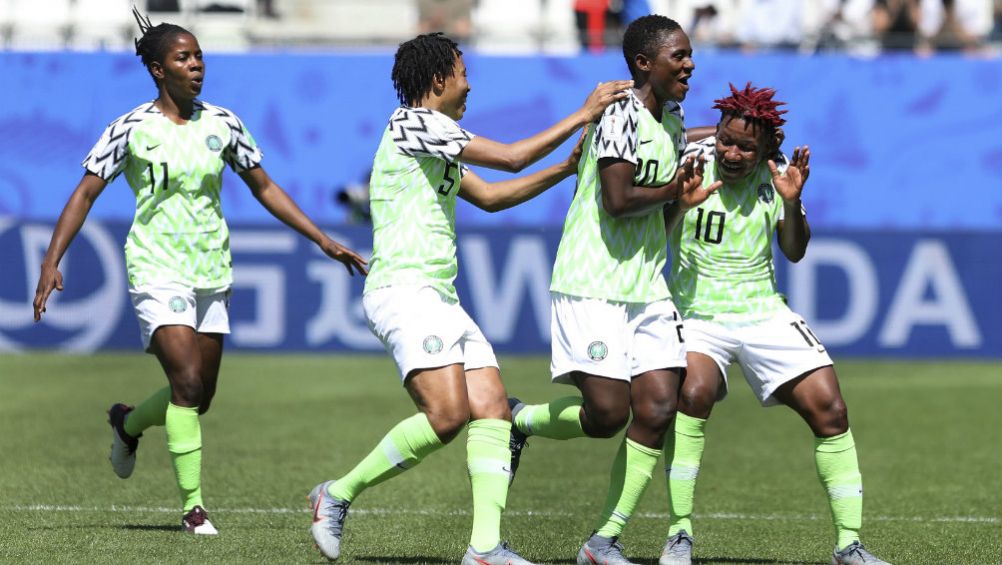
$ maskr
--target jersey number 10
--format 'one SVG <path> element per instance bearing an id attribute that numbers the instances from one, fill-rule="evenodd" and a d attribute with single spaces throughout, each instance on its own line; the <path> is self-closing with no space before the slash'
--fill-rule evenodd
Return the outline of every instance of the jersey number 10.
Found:
<path id="1" fill-rule="evenodd" d="M 706 214 L 706 218 L 705 231 L 703 227 L 704 211 L 702 208 L 697 208 L 698 212 L 695 229 L 695 236 L 698 241 L 701 238 L 708 243 L 719 244 L 722 240 L 722 236 L 726 217 L 724 212 L 716 211 L 712 211 Z"/>
<path id="2" fill-rule="evenodd" d="M 168 170 L 168 166 L 166 162 L 161 162 L 160 164 L 162 168 L 162 184 L 163 190 L 167 190 L 169 186 L 168 181 L 169 177 Z M 150 178 L 151 194 L 155 193 L 156 181 L 154 173 L 154 166 L 152 162 L 148 163 L 148 167 Z"/>

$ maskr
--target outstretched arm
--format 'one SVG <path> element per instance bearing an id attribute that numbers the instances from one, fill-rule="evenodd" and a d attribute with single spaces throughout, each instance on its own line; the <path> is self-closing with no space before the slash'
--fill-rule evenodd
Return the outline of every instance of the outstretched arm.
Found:
<path id="1" fill-rule="evenodd" d="M 363 275 L 367 274 L 366 261 L 353 251 L 331 239 L 313 223 L 280 186 L 274 182 L 262 167 L 258 166 L 239 173 L 256 198 L 272 215 L 316 244 L 330 257 L 344 264 L 349 274 L 353 276 L 355 271 Z"/>
<path id="2" fill-rule="evenodd" d="M 583 143 L 587 133 L 587 127 L 582 133 L 572 153 L 563 162 L 526 176 L 494 183 L 488 183 L 471 171 L 464 176 L 461 182 L 459 196 L 485 211 L 495 212 L 509 208 L 531 199 L 575 173 L 581 155 Z"/>
<path id="3" fill-rule="evenodd" d="M 810 229 L 802 208 L 801 197 L 802 191 L 810 172 L 809 167 L 810 149 L 805 146 L 795 148 L 789 167 L 781 175 L 774 161 L 769 160 L 768 165 L 772 174 L 774 187 L 783 200 L 784 212 L 784 219 L 778 223 L 779 245 L 785 256 L 792 262 L 797 262 L 804 257 L 810 238 Z"/>
<path id="4" fill-rule="evenodd" d="M 63 291 L 62 274 L 57 268 L 68 247 L 81 228 L 93 203 L 107 185 L 107 181 L 92 173 L 86 172 L 78 184 L 60 215 L 42 263 L 40 275 L 33 304 L 35 322 L 40 321 L 42 313 L 46 311 L 46 301 L 53 290 Z"/>
<path id="5" fill-rule="evenodd" d="M 481 136 L 474 137 L 463 150 L 460 157 L 463 162 L 475 165 L 512 172 L 518 172 L 555 150 L 578 129 L 598 119 L 610 104 L 629 95 L 626 89 L 632 88 L 633 80 L 600 83 L 587 99 L 581 108 L 544 131 L 525 139 L 509 144 L 497 142 Z"/>

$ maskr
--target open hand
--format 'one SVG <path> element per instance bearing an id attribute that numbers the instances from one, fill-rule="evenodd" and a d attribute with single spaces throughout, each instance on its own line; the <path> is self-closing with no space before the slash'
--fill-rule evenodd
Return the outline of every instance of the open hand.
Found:
<path id="1" fill-rule="evenodd" d="M 620 81 L 600 82 L 586 100 L 581 110 L 584 114 L 586 122 L 590 123 L 598 120 L 609 105 L 614 102 L 626 98 L 629 94 L 629 90 L 633 85 L 633 80 L 618 80 Z"/>
<path id="2" fill-rule="evenodd" d="M 36 294 L 33 301 L 34 317 L 35 322 L 40 321 L 42 313 L 46 311 L 46 304 L 50 294 L 54 290 L 63 291 L 62 273 L 55 266 L 49 265 L 43 263 L 39 280 L 36 289 Z"/>
<path id="3" fill-rule="evenodd" d="M 794 202 L 799 199 L 810 172 L 809 167 L 810 150 L 808 146 L 795 148 L 791 161 L 785 172 L 780 173 L 775 162 L 770 159 L 768 165 L 772 175 L 773 184 L 776 190 L 785 202 Z"/>
<path id="4" fill-rule="evenodd" d="M 329 238 L 324 238 L 320 245 L 324 253 L 331 258 L 342 263 L 346 268 L 352 277 L 356 271 L 362 275 L 367 275 L 367 261 L 351 249 L 345 247 Z"/>
<path id="5" fill-rule="evenodd" d="M 572 151 L 566 161 L 567 167 L 574 171 L 576 171 L 581 157 L 583 153 L 583 145 L 591 125 L 586 125 L 582 130 L 580 135 Z"/>
<path id="6" fill-rule="evenodd" d="M 702 155 L 697 159 L 689 158 L 676 172 L 675 181 L 679 189 L 677 198 L 680 208 L 684 211 L 694 208 L 703 202 L 714 192 L 722 186 L 722 181 L 716 181 L 706 188 L 702 187 L 704 171 L 705 159 Z"/>

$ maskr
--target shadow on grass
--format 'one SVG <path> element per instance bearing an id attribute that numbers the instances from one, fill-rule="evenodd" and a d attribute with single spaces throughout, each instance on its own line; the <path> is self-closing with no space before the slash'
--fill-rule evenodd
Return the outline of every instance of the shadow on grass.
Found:
<path id="1" fill-rule="evenodd" d="M 359 556 L 354 558 L 356 561 L 378 563 L 392 565 L 415 564 L 452 564 L 456 562 L 450 559 L 434 558 L 430 557 L 418 556 L 403 557 L 397 556 L 392 557 L 386 556 Z"/>
<path id="2" fill-rule="evenodd" d="M 739 564 L 760 565 L 817 565 L 818 562 L 812 561 L 775 560 L 755 558 L 719 556 L 721 557 L 693 558 L 693 565 Z M 657 565 L 658 559 L 641 559 L 634 558 L 635 562 L 644 565 Z M 557 560 L 546 562 L 556 565 L 572 565 L 576 564 L 576 560 Z"/>
<path id="3" fill-rule="evenodd" d="M 120 529 L 138 531 L 162 531 L 181 532 L 181 528 L 177 525 L 155 524 L 128 524 L 126 525 L 119 526 Z"/>

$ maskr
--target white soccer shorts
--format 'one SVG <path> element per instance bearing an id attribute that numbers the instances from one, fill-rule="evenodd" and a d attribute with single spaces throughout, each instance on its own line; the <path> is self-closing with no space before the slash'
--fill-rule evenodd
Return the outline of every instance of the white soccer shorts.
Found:
<path id="1" fill-rule="evenodd" d="M 228 312 L 230 292 L 230 287 L 206 289 L 198 289 L 178 283 L 161 283 L 130 287 L 129 294 L 139 323 L 144 349 L 149 353 L 151 339 L 155 331 L 161 326 L 174 325 L 182 325 L 192 327 L 198 333 L 209 333 L 230 334 Z"/>
<path id="2" fill-rule="evenodd" d="M 366 292 L 363 297 L 363 307 L 370 329 L 394 359 L 402 382 L 415 370 L 443 367 L 454 364 L 463 364 L 465 370 L 499 366 L 492 347 L 480 329 L 459 303 L 450 302 L 435 289 L 425 286 L 390 286 Z"/>
<path id="3" fill-rule="evenodd" d="M 551 377 L 554 382 L 572 384 L 570 373 L 579 372 L 620 380 L 629 381 L 634 377 L 651 370 L 685 368 L 686 349 L 682 339 L 682 321 L 673 303 L 667 299 L 649 303 L 627 303 L 580 297 L 551 292 Z"/>
<path id="4" fill-rule="evenodd" d="M 704 320 L 692 319 L 685 320 L 686 345 L 689 352 L 700 353 L 710 357 L 717 365 L 725 383 L 718 395 L 718 400 L 724 398 L 728 392 L 727 367 L 736 360 L 746 379 L 763 406 L 780 404 L 772 395 L 781 385 L 813 370 L 834 364 L 825 348 L 799 315 L 786 308 L 767 321 L 753 325 L 730 327 Z"/>

